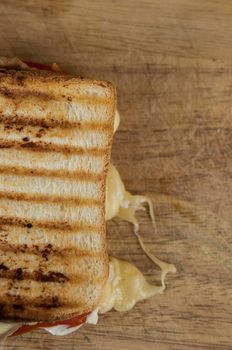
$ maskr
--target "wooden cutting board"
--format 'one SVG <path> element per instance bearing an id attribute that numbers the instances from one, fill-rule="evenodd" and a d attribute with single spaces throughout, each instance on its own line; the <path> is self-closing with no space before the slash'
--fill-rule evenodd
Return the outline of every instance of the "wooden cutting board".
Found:
<path id="1" fill-rule="evenodd" d="M 153 234 L 147 213 L 140 214 L 141 232 L 148 247 L 163 260 L 175 263 L 178 273 L 167 278 L 167 289 L 163 295 L 139 304 L 130 312 L 123 314 L 112 312 L 100 317 L 99 326 L 84 326 L 80 332 L 67 337 L 55 338 L 41 331 L 6 341 L 1 349 L 46 349 L 147 350 L 232 349 L 232 227 L 231 196 L 232 156 L 232 2 L 227 0 L 172 0 L 62 1 L 25 1 L 6 0 L 0 2 L 0 39 L 1 55 L 15 56 L 44 63 L 59 62 L 65 71 L 106 79 L 115 83 L 118 89 L 118 105 L 122 118 L 120 129 L 115 138 L 113 153 L 113 161 L 118 167 L 128 189 L 137 193 L 147 193 L 154 203 L 158 232 L 158 236 Z M 141 251 L 129 224 L 116 220 L 108 224 L 109 247 L 111 254 L 133 261 L 147 275 L 147 279 L 157 284 L 159 273 Z"/>

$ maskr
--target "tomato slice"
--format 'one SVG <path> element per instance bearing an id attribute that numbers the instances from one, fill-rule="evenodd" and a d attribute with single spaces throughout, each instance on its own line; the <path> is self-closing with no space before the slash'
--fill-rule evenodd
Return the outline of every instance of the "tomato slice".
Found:
<path id="1" fill-rule="evenodd" d="M 54 327 L 52 326 L 65 325 L 69 326 L 67 328 L 75 327 L 84 323 L 85 323 L 87 316 L 91 313 L 89 312 L 72 318 L 68 320 L 51 322 L 46 322 L 38 323 L 34 325 L 24 325 L 22 326 L 9 336 L 16 336 L 21 335 L 28 332 L 32 331 L 36 329 Z"/>
<path id="2" fill-rule="evenodd" d="M 37 63 L 29 61 L 22 61 L 26 64 L 31 68 L 35 68 L 41 70 L 46 70 L 53 71 L 51 66 L 44 64 Z"/>

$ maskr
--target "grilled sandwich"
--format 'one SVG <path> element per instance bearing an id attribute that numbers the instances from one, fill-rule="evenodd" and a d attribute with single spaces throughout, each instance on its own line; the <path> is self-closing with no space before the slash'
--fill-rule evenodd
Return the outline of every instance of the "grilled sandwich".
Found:
<path id="1" fill-rule="evenodd" d="M 108 165 L 113 133 L 117 130 L 120 120 L 119 114 L 115 109 L 115 90 L 110 84 L 100 81 L 91 81 L 51 72 L 61 72 L 57 63 L 51 66 L 0 57 L 0 112 L 0 285 L 0 336 L 17 335 L 37 329 L 44 329 L 55 335 L 65 335 L 73 332 L 86 323 L 97 323 L 99 313 L 105 313 L 113 308 L 118 311 L 128 311 L 139 301 L 163 292 L 165 288 L 165 278 L 167 273 L 176 271 L 174 265 L 163 262 L 147 250 L 138 231 L 139 225 L 134 213 L 147 202 L 154 229 L 156 230 L 152 202 L 146 196 L 130 194 L 126 189 L 117 170 L 112 164 Z M 105 220 L 109 220 L 115 216 L 134 224 L 134 231 L 144 252 L 161 270 L 161 286 L 150 285 L 141 272 L 133 264 L 111 257 L 108 262 L 105 239 Z"/>
<path id="2" fill-rule="evenodd" d="M 0 321 L 35 322 L 65 320 L 78 315 L 86 315 L 97 307 L 103 287 L 108 277 L 108 259 L 106 245 L 105 218 L 105 189 L 106 175 L 109 162 L 113 134 L 115 107 L 115 91 L 111 84 L 101 81 L 83 79 L 60 73 L 48 72 L 40 70 L 14 69 L 0 68 Z"/>

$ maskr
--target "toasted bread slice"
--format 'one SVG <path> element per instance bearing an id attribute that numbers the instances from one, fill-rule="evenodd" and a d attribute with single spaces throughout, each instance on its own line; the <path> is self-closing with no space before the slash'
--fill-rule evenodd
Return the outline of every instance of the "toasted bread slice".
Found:
<path id="1" fill-rule="evenodd" d="M 110 84 L 102 81 L 88 80 L 63 74 L 39 71 L 0 69 L 0 320 L 41 321 L 50 321 L 67 318 L 93 310 L 97 305 L 102 288 L 108 276 L 108 260 L 106 248 L 105 223 L 105 184 L 107 168 L 109 162 L 113 133 L 115 105 L 115 90 Z"/>

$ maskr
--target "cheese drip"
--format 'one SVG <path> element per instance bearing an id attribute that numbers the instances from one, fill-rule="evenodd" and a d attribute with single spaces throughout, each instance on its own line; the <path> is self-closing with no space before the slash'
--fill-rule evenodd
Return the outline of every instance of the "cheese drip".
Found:
<path id="1" fill-rule="evenodd" d="M 152 224 L 156 232 L 156 227 L 153 206 L 151 200 L 145 196 L 139 195 L 133 195 L 127 191 L 115 166 L 111 163 L 108 171 L 106 183 L 106 220 L 110 220 L 116 216 L 133 224 L 135 232 L 138 232 L 139 224 L 135 216 L 136 210 L 145 210 L 144 203 L 148 204 L 150 216 L 152 221 Z"/>
<path id="2" fill-rule="evenodd" d="M 133 224 L 135 232 L 137 233 L 139 228 L 139 224 L 135 216 L 136 210 L 145 210 L 144 203 L 148 203 L 149 211 L 153 227 L 157 232 L 156 227 L 153 206 L 151 200 L 145 196 L 137 195 L 133 195 L 127 191 L 115 166 L 110 162 L 106 182 L 106 209 L 106 220 L 110 220 L 116 216 Z M 116 132 L 120 124 L 120 115 L 117 109 L 115 113 L 114 126 L 114 133 Z"/>
<path id="3" fill-rule="evenodd" d="M 106 284 L 101 297 L 99 305 L 99 313 L 105 313 L 113 308 L 117 311 L 124 312 L 129 310 L 133 308 L 138 301 L 146 299 L 162 292 L 164 288 L 163 286 L 154 286 L 148 283 L 145 278 L 143 274 L 138 270 L 136 266 L 126 261 L 120 260 L 110 256 L 110 273 L 109 278 Z"/>
<path id="4" fill-rule="evenodd" d="M 139 233 L 139 224 L 136 218 L 135 214 L 137 210 L 145 210 L 144 203 L 148 204 L 152 225 L 155 232 L 157 232 L 153 207 L 151 200 L 144 196 L 131 194 L 126 190 L 124 185 L 117 170 L 113 164 L 110 164 L 106 184 L 106 220 L 109 220 L 116 216 L 133 224 L 134 226 L 134 232 L 142 249 L 150 260 L 161 269 L 161 286 L 154 286 L 149 284 L 141 272 L 133 265 L 127 262 L 115 259 L 116 258 L 110 258 L 110 269 L 111 273 L 102 295 L 100 312 L 105 312 L 113 308 L 118 311 L 126 311 L 132 308 L 135 304 L 137 302 L 163 292 L 165 288 L 165 281 L 166 275 L 170 272 L 175 273 L 176 269 L 174 265 L 161 261 L 146 248 Z"/>

